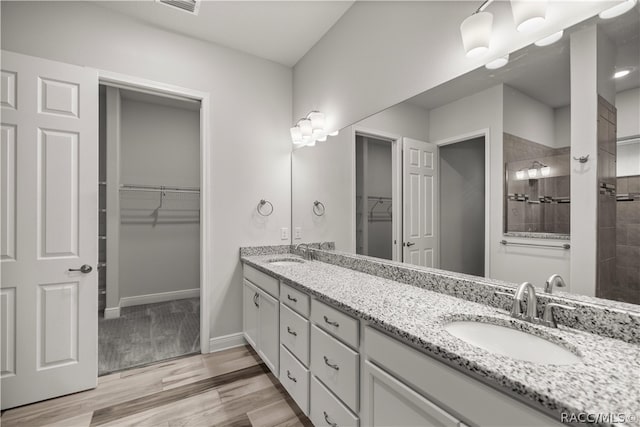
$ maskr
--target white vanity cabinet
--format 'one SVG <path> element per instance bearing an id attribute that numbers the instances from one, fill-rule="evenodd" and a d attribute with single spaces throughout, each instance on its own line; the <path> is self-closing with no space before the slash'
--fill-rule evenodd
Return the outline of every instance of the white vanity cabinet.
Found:
<path id="1" fill-rule="evenodd" d="M 243 294 L 243 329 L 245 338 L 275 375 L 279 377 L 279 361 L 280 357 L 279 340 L 279 306 L 277 298 L 279 293 L 279 284 L 277 280 L 261 272 L 250 266 L 244 265 Z"/>

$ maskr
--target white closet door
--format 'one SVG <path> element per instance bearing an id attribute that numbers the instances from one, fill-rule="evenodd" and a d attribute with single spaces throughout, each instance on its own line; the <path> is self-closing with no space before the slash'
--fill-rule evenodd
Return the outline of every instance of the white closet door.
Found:
<path id="1" fill-rule="evenodd" d="M 436 148 L 435 144 L 403 137 L 403 198 L 404 202 L 403 221 L 403 262 L 428 267 L 438 266 L 438 259 L 435 221 L 436 217 Z"/>
<path id="2" fill-rule="evenodd" d="M 0 311 L 2 315 L 0 341 L 2 409 L 25 404 L 95 387 L 97 379 L 97 290 L 98 124 L 98 84 L 97 71 L 27 56 L 2 51 L 2 76 L 0 89 L 2 114 L 1 150 L 2 234 Z M 71 270 L 84 266 L 84 272 Z"/>

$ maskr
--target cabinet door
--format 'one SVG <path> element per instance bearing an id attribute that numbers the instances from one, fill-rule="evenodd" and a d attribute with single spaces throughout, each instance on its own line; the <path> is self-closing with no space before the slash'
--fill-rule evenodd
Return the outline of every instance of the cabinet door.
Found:
<path id="1" fill-rule="evenodd" d="M 369 426 L 414 426 L 437 427 L 446 426 L 453 427 L 462 425 L 457 419 L 384 371 L 367 361 L 365 365 L 364 391 L 365 395 L 363 418 L 363 424 Z"/>
<path id="2" fill-rule="evenodd" d="M 258 302 L 259 307 L 258 322 L 258 352 L 262 359 L 277 377 L 279 377 L 279 301 L 262 291 L 258 290 L 259 295 Z"/>
<path id="3" fill-rule="evenodd" d="M 250 345 L 258 352 L 257 344 L 258 330 L 258 292 L 257 288 L 244 279 L 243 286 L 243 330 L 245 338 Z"/>

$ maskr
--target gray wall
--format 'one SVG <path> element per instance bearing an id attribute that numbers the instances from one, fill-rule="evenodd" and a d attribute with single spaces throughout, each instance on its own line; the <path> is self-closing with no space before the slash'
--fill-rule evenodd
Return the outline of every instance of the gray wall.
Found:
<path id="1" fill-rule="evenodd" d="M 484 137 L 483 137 L 439 147 L 440 167 L 440 225 L 441 247 L 440 268 L 452 271 L 480 276 L 484 276 L 485 229 L 485 146 Z"/>
<path id="2" fill-rule="evenodd" d="M 200 254 L 199 197 L 191 194 L 167 193 L 155 222 L 154 211 L 160 204 L 160 193 L 144 192 L 121 192 L 120 212 L 121 216 L 119 256 L 119 297 L 123 298 L 199 288 Z M 200 168 L 199 111 L 132 100 L 123 97 L 121 105 L 121 160 L 120 171 L 122 184 L 147 185 L 159 185 L 181 187 L 199 187 Z"/>

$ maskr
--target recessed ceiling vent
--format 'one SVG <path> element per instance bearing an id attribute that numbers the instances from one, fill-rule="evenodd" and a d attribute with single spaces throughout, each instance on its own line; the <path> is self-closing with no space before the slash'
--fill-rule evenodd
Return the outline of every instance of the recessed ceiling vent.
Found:
<path id="1" fill-rule="evenodd" d="M 198 13 L 200 4 L 200 0 L 156 0 L 160 3 L 195 15 L 199 14 Z"/>

